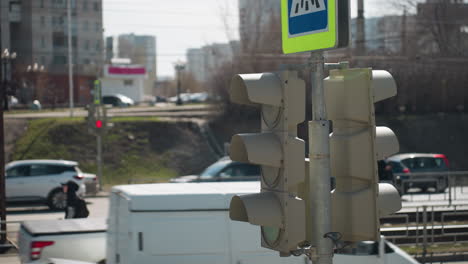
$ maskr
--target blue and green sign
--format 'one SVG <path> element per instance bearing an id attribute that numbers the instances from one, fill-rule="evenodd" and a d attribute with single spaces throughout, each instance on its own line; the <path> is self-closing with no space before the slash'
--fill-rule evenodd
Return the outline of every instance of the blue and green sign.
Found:
<path id="1" fill-rule="evenodd" d="M 328 49 L 342 47 L 347 45 L 349 36 L 349 0 L 281 0 L 282 26 L 282 34 L 283 50 L 284 54 L 308 51 Z"/>

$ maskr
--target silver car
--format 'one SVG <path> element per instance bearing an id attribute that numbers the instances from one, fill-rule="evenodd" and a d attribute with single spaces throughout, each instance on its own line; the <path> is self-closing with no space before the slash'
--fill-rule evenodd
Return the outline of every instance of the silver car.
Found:
<path id="1" fill-rule="evenodd" d="M 97 185 L 97 180 L 95 174 L 84 174 L 78 167 L 78 163 L 74 161 L 58 160 L 22 160 L 8 163 L 6 166 L 6 197 L 7 201 L 44 201 L 52 210 L 59 210 L 64 208 L 66 204 L 66 196 L 62 189 L 61 184 L 70 180 L 75 181 L 80 187 L 77 193 L 80 196 L 84 196 L 86 189 L 86 185 Z"/>

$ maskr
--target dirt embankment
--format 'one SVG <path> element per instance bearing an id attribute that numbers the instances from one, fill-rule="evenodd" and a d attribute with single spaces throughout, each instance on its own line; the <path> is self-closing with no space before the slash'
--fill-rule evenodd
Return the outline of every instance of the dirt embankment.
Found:
<path id="1" fill-rule="evenodd" d="M 7 162 L 11 161 L 14 148 L 15 144 L 20 137 L 27 131 L 28 126 L 28 122 L 27 120 L 19 119 L 5 119 L 4 122 L 5 147 L 5 161 Z"/>

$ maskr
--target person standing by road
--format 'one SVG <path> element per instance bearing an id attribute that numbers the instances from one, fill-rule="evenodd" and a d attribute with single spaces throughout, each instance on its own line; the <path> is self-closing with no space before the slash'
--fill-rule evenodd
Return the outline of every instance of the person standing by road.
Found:
<path id="1" fill-rule="evenodd" d="M 79 188 L 78 184 L 72 181 L 67 182 L 62 184 L 63 190 L 67 197 L 66 205 L 65 210 L 65 219 L 76 218 L 86 218 L 89 214 L 85 201 L 77 196 L 76 193 Z"/>

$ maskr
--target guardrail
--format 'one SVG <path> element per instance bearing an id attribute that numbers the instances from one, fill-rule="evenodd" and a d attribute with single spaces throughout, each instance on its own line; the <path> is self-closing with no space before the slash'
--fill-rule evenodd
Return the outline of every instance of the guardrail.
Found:
<path id="1" fill-rule="evenodd" d="M 381 232 L 386 238 L 386 239 L 399 246 L 408 245 L 420 247 L 422 251 L 418 254 L 419 259 L 433 259 L 433 255 L 441 254 L 441 252 L 430 252 L 427 250 L 435 245 L 446 244 L 456 244 L 468 242 L 468 205 L 455 205 L 451 206 L 443 205 L 438 206 L 418 206 L 407 208 L 407 212 L 386 217 L 381 219 Z"/>
<path id="2" fill-rule="evenodd" d="M 429 201 L 434 200 L 439 200 L 447 201 L 450 206 L 453 201 L 468 200 L 468 171 L 449 171 L 447 172 L 436 172 L 414 173 L 395 173 L 393 183 L 397 189 L 411 201 L 420 201 L 425 200 Z M 419 187 L 423 191 L 422 193 L 428 195 L 421 199 L 421 193 L 406 192 L 407 190 L 412 188 L 412 186 Z M 432 192 L 428 192 L 430 188 L 433 188 Z M 434 194 L 443 194 L 441 195 L 432 195 Z"/>

